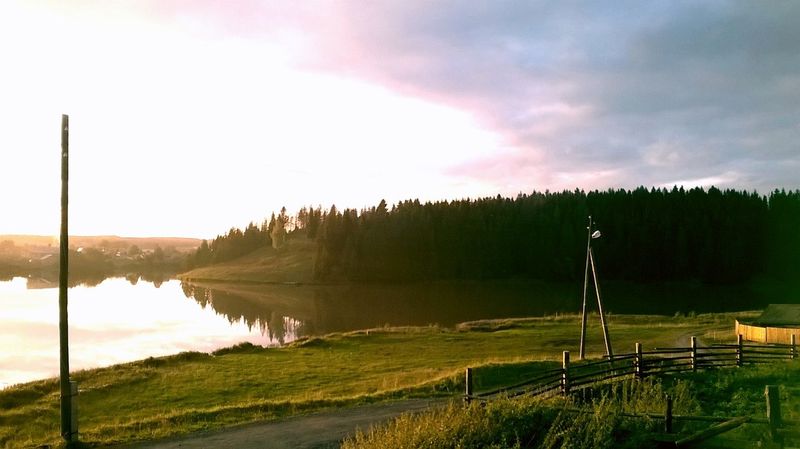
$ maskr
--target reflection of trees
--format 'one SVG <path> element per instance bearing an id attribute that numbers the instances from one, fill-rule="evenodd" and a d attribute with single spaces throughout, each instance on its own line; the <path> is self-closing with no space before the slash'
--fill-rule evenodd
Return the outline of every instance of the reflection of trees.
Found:
<path id="1" fill-rule="evenodd" d="M 270 320 L 267 329 L 269 333 L 270 339 L 276 339 L 282 344 L 284 343 L 286 332 L 285 318 L 274 312 L 270 313 Z"/>
<path id="2" fill-rule="evenodd" d="M 534 316 L 560 311 L 571 311 L 575 289 L 570 285 L 551 285 L 545 289 L 540 286 L 547 284 L 533 282 L 499 281 L 470 282 L 457 281 L 398 284 L 375 284 L 349 285 L 316 289 L 314 293 L 315 331 L 320 334 L 386 326 L 396 326 L 437 324 L 449 327 L 460 322 L 482 319 Z"/>
<path id="3" fill-rule="evenodd" d="M 316 335 L 385 326 L 441 324 L 447 326 L 463 321 L 479 319 L 539 315 L 548 310 L 563 310 L 563 298 L 573 299 L 571 288 L 566 292 L 560 289 L 546 296 L 540 291 L 541 301 L 531 301 L 532 284 L 526 283 L 453 282 L 449 283 L 430 283 L 382 285 L 378 284 L 310 287 L 221 285 L 205 287 L 186 283 L 182 285 L 185 296 L 193 298 L 202 306 L 210 304 L 218 314 L 224 315 L 230 323 L 243 322 L 251 329 L 257 329 L 271 340 L 282 343 L 290 336 Z"/>
<path id="4" fill-rule="evenodd" d="M 422 325 L 435 324 L 450 326 L 460 322 L 482 319 L 524 317 L 560 312 L 578 312 L 575 299 L 580 297 L 581 287 L 580 283 L 553 283 L 523 280 L 501 281 L 465 281 L 395 284 L 376 284 L 320 286 L 303 286 L 212 284 L 204 287 L 183 283 L 184 295 L 195 299 L 202 306 L 211 305 L 217 313 L 226 316 L 231 323 L 243 322 L 277 343 L 302 335 L 317 335 L 385 326 Z M 717 287 L 696 289 L 690 285 L 667 288 L 663 285 L 652 286 L 626 283 L 606 283 L 604 287 L 609 309 L 619 313 L 649 313 L 672 314 L 676 310 L 707 311 L 697 308 L 701 298 L 714 298 L 714 303 L 722 304 L 726 297 L 734 297 L 733 287 L 723 291 Z M 746 310 L 739 304 L 727 299 L 730 310 Z M 753 295 L 739 294 L 747 299 Z"/>
<path id="5" fill-rule="evenodd" d="M 193 286 L 185 282 L 181 282 L 181 288 L 185 297 L 188 298 L 192 298 L 193 292 Z"/>
<path id="6" fill-rule="evenodd" d="M 155 288 L 160 288 L 164 281 L 170 277 L 163 272 L 157 271 L 146 271 L 141 273 L 141 278 L 146 281 L 153 283 Z"/>
<path id="7" fill-rule="evenodd" d="M 211 305 L 217 313 L 225 316 L 230 323 L 243 322 L 251 329 L 255 328 L 272 341 L 283 343 L 289 336 L 316 335 L 385 326 L 418 325 L 439 324 L 449 326 L 459 322 L 485 318 L 498 318 L 539 315 L 547 311 L 564 310 L 564 298 L 573 299 L 572 288 L 560 289 L 547 295 L 539 291 L 540 301 L 531 301 L 532 284 L 528 283 L 455 282 L 382 285 L 378 284 L 360 285 L 302 287 L 268 286 L 259 287 L 230 285 L 211 288 L 185 283 L 181 284 L 184 294 L 192 298 L 202 306 Z"/>
<path id="8" fill-rule="evenodd" d="M 24 276 L 28 278 L 27 285 L 27 289 L 35 289 L 58 288 L 59 284 L 59 272 L 35 272 Z M 68 286 L 70 288 L 79 286 L 94 287 L 103 282 L 107 277 L 104 273 L 99 273 L 74 271 L 70 270 L 68 278 Z"/>
<path id="9" fill-rule="evenodd" d="M 207 288 L 182 282 L 182 289 L 185 295 L 193 299 L 205 309 L 209 304 L 218 315 L 224 316 L 231 325 L 241 322 L 247 325 L 248 330 L 258 329 L 262 336 L 267 336 L 271 342 L 276 342 L 282 345 L 288 340 L 292 340 L 306 333 L 303 321 L 283 315 L 264 304 L 257 303 L 239 295 L 221 290 Z"/>
<path id="10" fill-rule="evenodd" d="M 91 274 L 87 273 L 82 275 L 74 276 L 70 273 L 69 281 L 68 283 L 70 287 L 78 286 L 93 287 L 97 286 L 103 282 L 107 277 L 106 275 L 101 273 L 95 274 Z"/>
<path id="11" fill-rule="evenodd" d="M 68 285 L 70 288 L 79 286 L 90 287 L 96 287 L 108 278 L 120 277 L 122 276 L 111 276 L 101 273 L 94 273 L 76 272 L 70 271 L 68 279 Z M 28 279 L 28 289 L 54 288 L 58 288 L 59 282 L 59 276 L 57 272 L 41 272 L 26 276 Z M 160 287 L 170 277 L 162 273 L 146 275 L 138 273 L 128 273 L 123 276 L 130 284 L 135 286 L 141 280 L 153 283 L 156 288 Z"/>

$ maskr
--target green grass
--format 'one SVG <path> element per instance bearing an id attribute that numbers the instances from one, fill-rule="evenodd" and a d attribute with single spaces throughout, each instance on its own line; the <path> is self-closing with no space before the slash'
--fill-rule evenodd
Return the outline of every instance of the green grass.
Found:
<path id="1" fill-rule="evenodd" d="M 283 283 L 291 282 L 302 283 L 309 283 L 313 281 L 313 260 L 316 253 L 316 243 L 302 236 L 298 236 L 288 240 L 285 247 L 277 250 L 270 247 L 262 248 L 244 256 L 231 261 L 195 269 L 180 275 L 181 280 L 212 280 L 230 282 Z"/>
<path id="2" fill-rule="evenodd" d="M 765 386 L 770 385 L 779 385 L 781 415 L 783 420 L 800 423 L 800 362 L 769 364 L 705 372 L 684 376 L 682 380 L 693 394 L 700 406 L 700 414 L 715 416 L 749 416 L 759 418 L 766 418 Z M 754 447 L 754 441 L 770 441 L 767 425 L 759 424 L 746 424 L 709 442 L 709 447 Z M 793 439 L 787 441 L 787 447 L 800 447 L 800 428 L 790 426 L 793 430 Z"/>
<path id="3" fill-rule="evenodd" d="M 429 327 L 376 329 L 302 340 L 284 348 L 267 349 L 245 345 L 212 354 L 189 353 L 73 373 L 81 388 L 79 399 L 81 438 L 88 443 L 104 444 L 154 438 L 322 409 L 406 397 L 457 395 L 463 391 L 463 368 L 476 366 L 475 381 L 478 390 L 514 383 L 557 363 L 563 350 L 578 351 L 579 316 L 570 315 L 518 320 L 487 321 L 464 324 L 455 329 Z M 0 392 L 0 448 L 25 447 L 58 443 L 58 382 L 54 379 L 15 386 Z M 608 320 L 616 352 L 631 352 L 637 340 L 647 347 L 675 345 L 679 338 L 690 334 L 705 338 L 732 334 L 733 314 L 714 314 L 691 317 L 675 317 L 614 315 Z M 596 358 L 603 353 L 602 335 L 596 319 L 591 319 L 588 337 L 587 354 Z"/>

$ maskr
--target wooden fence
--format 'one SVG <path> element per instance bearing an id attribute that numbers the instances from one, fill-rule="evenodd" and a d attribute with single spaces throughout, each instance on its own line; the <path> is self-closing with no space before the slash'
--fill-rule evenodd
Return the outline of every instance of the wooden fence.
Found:
<path id="1" fill-rule="evenodd" d="M 767 343 L 790 344 L 792 338 L 797 338 L 800 334 L 800 328 L 760 326 L 759 325 L 742 323 L 736 320 L 735 325 L 735 331 L 737 335 L 742 335 L 744 340 L 754 342 Z"/>
<path id="2" fill-rule="evenodd" d="M 550 394 L 570 395 L 578 390 L 625 378 L 641 379 L 649 375 L 696 371 L 702 369 L 732 367 L 796 359 L 798 355 L 795 336 L 791 335 L 790 344 L 745 344 L 740 333 L 735 344 L 720 344 L 698 347 L 696 337 L 691 337 L 690 347 L 660 348 L 644 351 L 641 344 L 637 342 L 633 353 L 616 355 L 611 359 L 586 362 L 570 363 L 570 351 L 563 351 L 562 367 L 541 372 L 538 376 L 509 386 L 477 393 L 473 391 L 473 371 L 470 367 L 466 369 L 466 389 L 464 398 L 466 403 L 524 395 L 536 396 Z M 800 422 L 781 420 L 777 386 L 766 386 L 765 394 L 767 402 L 766 418 L 738 417 L 686 416 L 672 415 L 672 399 L 667 395 L 664 414 L 623 414 L 635 418 L 647 417 L 664 420 L 664 441 L 666 447 L 686 448 L 747 423 L 768 425 L 773 442 L 782 443 L 784 435 L 793 435 L 783 427 L 788 425 L 795 429 L 800 427 Z M 667 437 L 673 432 L 673 420 L 715 423 L 710 427 L 679 439 Z M 581 409 L 563 409 L 567 412 L 588 413 Z"/>
<path id="3" fill-rule="evenodd" d="M 744 343 L 740 334 L 735 344 L 717 344 L 709 346 L 698 347 L 696 337 L 691 337 L 690 347 L 658 348 L 645 351 L 640 343 L 636 343 L 635 351 L 631 353 L 615 355 L 610 359 L 585 362 L 571 363 L 569 351 L 563 351 L 562 367 L 543 371 L 536 376 L 513 385 L 506 386 L 489 391 L 475 392 L 473 386 L 473 372 L 471 367 L 466 369 L 466 382 L 465 401 L 480 400 L 489 400 L 496 397 L 513 397 L 521 395 L 530 395 L 534 396 L 559 393 L 567 396 L 576 390 L 593 386 L 602 383 L 625 378 L 643 378 L 650 375 L 684 372 L 710 368 L 735 367 L 746 365 L 796 359 L 798 355 L 796 340 L 792 334 L 790 344 L 760 344 Z"/>

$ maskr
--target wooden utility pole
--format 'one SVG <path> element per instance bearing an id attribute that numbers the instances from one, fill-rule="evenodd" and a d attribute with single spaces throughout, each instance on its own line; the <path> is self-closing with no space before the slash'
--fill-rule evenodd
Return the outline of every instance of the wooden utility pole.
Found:
<path id="1" fill-rule="evenodd" d="M 592 229 L 592 219 L 589 215 L 589 223 L 587 229 L 588 230 L 586 256 L 582 306 L 582 318 L 580 342 L 579 355 L 579 360 L 584 360 L 585 354 L 585 338 L 587 322 L 587 296 L 588 278 L 590 259 L 590 249 Z"/>
<path id="2" fill-rule="evenodd" d="M 606 350 L 606 354 L 611 361 L 613 358 L 613 352 L 600 294 L 599 282 L 592 251 L 591 244 L 592 239 L 597 238 L 601 235 L 599 231 L 592 231 L 593 226 L 592 217 L 589 216 L 588 234 L 587 239 L 586 261 L 583 294 L 581 336 L 579 354 L 579 359 L 583 361 L 585 354 L 585 341 L 587 321 L 587 297 L 588 279 L 589 268 L 591 267 L 592 276 L 595 288 L 595 292 L 597 299 L 598 307 L 603 333 Z"/>
<path id="3" fill-rule="evenodd" d="M 60 348 L 61 435 L 68 442 L 72 442 L 72 395 L 69 376 L 68 322 L 67 308 L 68 304 L 68 190 L 69 166 L 69 115 L 63 114 L 61 124 L 61 212 L 60 245 L 59 290 L 59 324 Z"/>
<path id="4" fill-rule="evenodd" d="M 589 257 L 593 275 L 598 306 L 598 310 L 600 317 L 606 350 L 606 354 L 610 360 L 613 360 L 613 352 L 611 344 L 610 337 L 601 299 L 599 284 L 597 273 L 595 266 L 592 249 L 590 247 L 589 252 Z"/>

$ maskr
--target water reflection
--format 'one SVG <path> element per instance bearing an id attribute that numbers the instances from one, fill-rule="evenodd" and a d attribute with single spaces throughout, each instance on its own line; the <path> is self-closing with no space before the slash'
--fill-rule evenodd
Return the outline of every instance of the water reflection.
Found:
<path id="1" fill-rule="evenodd" d="M 182 283 L 182 287 L 185 297 L 195 299 L 203 309 L 210 308 L 217 314 L 225 317 L 230 324 L 244 322 L 249 330 L 257 329 L 272 344 L 282 345 L 308 333 L 304 328 L 304 322 L 291 316 L 287 316 L 270 307 L 268 300 L 261 305 L 245 292 L 238 294 L 221 289 L 214 289 L 194 284 Z"/>
<path id="2" fill-rule="evenodd" d="M 449 327 L 461 322 L 483 319 L 525 317 L 557 313 L 579 313 L 583 286 L 577 283 L 551 283 L 529 280 L 506 281 L 454 282 L 317 286 L 299 285 L 244 285 L 224 283 L 183 283 L 182 288 L 185 295 L 225 316 L 231 322 L 244 321 L 249 327 L 258 329 L 272 341 L 282 344 L 299 337 L 387 326 L 421 326 L 433 324 Z M 769 302 L 769 298 L 745 286 L 713 286 L 689 283 L 652 285 L 611 282 L 604 286 L 604 306 L 612 313 L 659 314 L 718 312 L 757 309 Z M 594 310 L 594 298 L 590 298 L 590 310 Z"/>
<path id="3" fill-rule="evenodd" d="M 448 326 L 461 322 L 482 319 L 537 316 L 555 313 L 576 313 L 580 311 L 581 284 L 557 284 L 526 280 L 483 282 L 440 282 L 434 283 L 313 286 L 307 285 L 243 285 L 223 283 L 181 283 L 158 275 L 130 274 L 122 278 L 93 280 L 79 279 L 81 285 L 70 289 L 70 333 L 71 367 L 76 370 L 191 350 L 208 352 L 245 341 L 262 346 L 281 345 L 301 337 L 377 327 L 433 324 Z M 58 371 L 58 299 L 57 280 L 33 276 L 0 283 L 0 386 L 55 375 Z M 742 286 L 710 286 L 699 284 L 637 284 L 609 282 L 603 285 L 605 306 L 613 313 L 667 314 L 697 312 L 748 310 L 759 308 L 764 304 L 796 297 L 796 292 L 758 289 Z"/>
<path id="4" fill-rule="evenodd" d="M 155 288 L 159 288 L 164 282 L 174 277 L 174 272 L 153 270 L 148 272 L 138 272 L 128 273 L 120 276 L 127 280 L 133 287 L 141 280 L 151 283 Z M 58 273 L 39 272 L 26 274 L 28 289 L 41 289 L 58 288 L 59 284 Z M 103 274 L 81 273 L 78 274 L 70 273 L 68 280 L 68 285 L 70 288 L 77 287 L 96 287 L 108 279 L 117 279 L 114 277 L 110 277 Z M 7 279 L 0 279 L 0 282 L 5 281 L 11 281 L 14 277 Z"/>
<path id="5" fill-rule="evenodd" d="M 133 286 L 137 285 L 140 279 L 146 282 L 152 283 L 155 288 L 160 288 L 163 283 L 171 278 L 171 274 L 160 272 L 151 272 L 149 273 L 129 273 L 124 276 L 127 281 Z"/>
<path id="6" fill-rule="evenodd" d="M 85 285 L 70 288 L 69 296 L 70 367 L 74 370 L 83 369 L 187 351 L 209 352 L 243 342 L 265 346 L 281 344 L 294 338 L 297 324 L 275 318 L 264 322 L 274 332 L 271 337 L 267 332 L 263 335 L 255 328 L 231 316 L 223 316 L 210 307 L 204 309 L 196 302 L 186 300 L 177 281 L 162 281 L 156 278 L 144 283 L 145 277 L 107 278 L 92 288 Z M 18 278 L 0 284 L 0 388 L 12 384 L 57 375 L 59 366 L 58 303 L 57 283 L 38 277 Z"/>
<path id="7" fill-rule="evenodd" d="M 574 310 L 575 286 L 570 284 L 556 285 L 527 281 L 498 282 L 455 282 L 379 285 L 302 286 L 280 285 L 263 286 L 197 282 L 181 284 L 184 294 L 198 302 L 202 307 L 210 307 L 233 323 L 242 320 L 281 344 L 298 337 L 386 326 L 427 325 L 433 324 L 448 326 L 461 322 L 480 319 L 533 316 Z"/>

